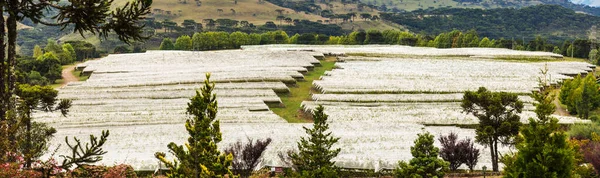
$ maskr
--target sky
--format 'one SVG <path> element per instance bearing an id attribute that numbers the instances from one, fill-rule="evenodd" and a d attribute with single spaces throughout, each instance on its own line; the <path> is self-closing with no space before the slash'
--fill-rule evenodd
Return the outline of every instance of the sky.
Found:
<path id="1" fill-rule="evenodd" d="M 600 0 L 571 0 L 571 2 L 578 4 L 584 4 L 597 7 L 600 7 Z"/>

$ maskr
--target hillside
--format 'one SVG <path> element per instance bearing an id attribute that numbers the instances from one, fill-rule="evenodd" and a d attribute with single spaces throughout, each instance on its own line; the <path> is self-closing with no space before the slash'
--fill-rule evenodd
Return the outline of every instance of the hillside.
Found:
<path id="1" fill-rule="evenodd" d="M 406 27 L 414 32 L 424 32 L 431 35 L 457 30 L 467 31 L 473 29 L 477 31 L 481 36 L 485 36 L 497 39 L 503 38 L 508 39 L 515 38 L 519 39 L 524 38 L 533 38 L 537 35 L 548 37 L 554 41 L 558 41 L 575 38 L 574 37 L 587 39 L 589 30 L 595 25 L 600 23 L 600 17 L 577 13 L 575 11 L 556 5 L 539 5 L 516 9 L 511 8 L 483 9 L 444 8 L 427 11 L 419 11 L 395 14 L 381 14 L 382 19 L 393 21 Z"/>
<path id="2" fill-rule="evenodd" d="M 279 13 L 275 10 L 283 10 L 282 15 L 295 19 L 302 19 L 314 21 L 326 19 L 314 14 L 307 14 L 300 12 L 296 12 L 291 9 L 280 7 L 265 1 L 260 3 L 256 0 L 237 0 L 237 4 L 232 0 L 202 0 L 200 4 L 192 0 L 154 0 L 152 6 L 152 16 L 156 18 L 159 21 L 167 19 L 180 23 L 187 19 L 191 19 L 201 23 L 203 19 L 232 19 L 240 21 L 246 21 L 257 25 L 261 25 L 268 21 L 275 21 Z M 116 5 L 118 6 L 123 4 L 128 0 L 116 0 Z"/>
<path id="3" fill-rule="evenodd" d="M 410 11 L 421 9 L 426 9 L 447 7 L 458 8 L 480 8 L 484 9 L 505 8 L 520 8 L 524 7 L 544 4 L 553 5 L 559 5 L 573 10 L 598 16 L 600 16 L 600 8 L 596 7 L 591 7 L 585 4 L 575 3 L 580 1 L 558 0 L 532 0 L 528 1 L 516 0 L 399 0 L 361 0 L 361 2 L 369 5 L 378 6 L 380 10 L 385 10 L 393 12 Z"/>

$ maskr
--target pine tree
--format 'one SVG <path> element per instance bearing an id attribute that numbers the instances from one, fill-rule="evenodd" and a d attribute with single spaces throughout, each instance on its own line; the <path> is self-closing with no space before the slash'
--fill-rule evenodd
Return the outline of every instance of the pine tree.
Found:
<path id="1" fill-rule="evenodd" d="M 17 121 L 15 116 L 17 103 L 16 94 L 17 90 L 16 61 L 17 54 L 16 52 L 18 32 L 17 25 L 20 20 L 27 19 L 36 24 L 41 24 L 51 26 L 72 27 L 73 32 L 79 32 L 82 36 L 85 31 L 106 38 L 110 34 L 116 34 L 119 39 L 128 43 L 135 40 L 144 40 L 148 38 L 141 35 L 143 24 L 138 22 L 150 13 L 151 0 L 139 0 L 127 1 L 123 7 L 113 7 L 113 0 L 80 0 L 67 2 L 54 0 L 5 0 L 0 3 L 0 13 L 6 18 L 0 18 L 0 128 L 18 128 Z M 17 141 L 12 131 L 6 130 L 0 130 L 0 142 L 10 145 L 15 145 Z M 48 10 L 56 13 L 49 22 L 46 16 Z M 0 149 L 0 155 L 6 155 L 7 149 Z"/>
<path id="2" fill-rule="evenodd" d="M 507 159 L 511 163 L 507 163 L 505 169 L 505 177 L 525 178 L 532 177 L 550 177 L 567 178 L 572 177 L 571 173 L 574 168 L 576 151 L 574 147 L 567 142 L 567 134 L 559 130 L 558 119 L 549 116 L 554 113 L 556 107 L 554 104 L 555 96 L 550 94 L 549 90 L 544 90 L 540 92 L 533 92 L 532 96 L 537 102 L 535 111 L 539 120 L 529 119 L 529 125 L 522 128 L 520 136 L 522 141 L 516 145 L 518 152 L 516 155 L 507 155 L 515 157 Z"/>
<path id="3" fill-rule="evenodd" d="M 465 92 L 461 106 L 465 112 L 472 114 L 479 119 L 479 123 L 476 129 L 476 142 L 489 148 L 492 161 L 492 168 L 496 173 L 499 169 L 498 164 L 499 157 L 498 146 L 499 142 L 504 145 L 510 145 L 514 144 L 514 139 L 518 133 L 521 125 L 519 113 L 521 113 L 524 106 L 522 102 L 518 100 L 518 96 L 515 94 L 503 92 L 492 92 L 481 86 L 477 92 L 467 91 Z"/>
<path id="4" fill-rule="evenodd" d="M 400 178 L 413 177 L 436 178 L 442 178 L 449 169 L 449 163 L 437 157 L 439 153 L 439 148 L 434 146 L 434 136 L 427 132 L 424 133 L 418 134 L 418 138 L 414 141 L 415 145 L 411 149 L 411 153 L 413 157 L 409 163 L 402 161 L 399 162 L 399 167 L 395 171 L 395 176 Z"/>
<path id="5" fill-rule="evenodd" d="M 218 105 L 217 106 L 216 95 L 212 93 L 216 85 L 210 82 L 210 74 L 206 74 L 206 79 L 201 90 L 196 92 L 196 96 L 192 97 L 188 104 L 187 113 L 193 117 L 186 120 L 185 127 L 190 136 L 185 146 L 179 146 L 172 142 L 167 145 L 177 160 L 172 162 L 166 159 L 166 154 L 161 152 L 156 152 L 155 157 L 161 161 L 171 171 L 166 175 L 169 177 L 192 177 L 196 178 L 205 177 L 217 177 L 227 175 L 233 175 L 229 169 L 231 165 L 233 157 L 231 154 L 227 155 L 223 154 L 218 150 L 217 145 L 221 140 L 220 123 L 216 118 Z"/>
<path id="6" fill-rule="evenodd" d="M 334 158 L 338 155 L 341 150 L 340 148 L 332 149 L 333 145 L 338 142 L 339 138 L 332 136 L 332 132 L 328 132 L 329 128 L 329 124 L 327 123 L 328 115 L 324 114 L 324 106 L 319 106 L 314 110 L 313 117 L 314 122 L 312 128 L 303 127 L 306 132 L 309 136 L 308 138 L 301 138 L 300 142 L 298 142 L 298 146 L 299 152 L 294 152 L 289 155 L 294 166 L 297 167 L 297 171 L 301 173 L 302 177 L 321 177 L 319 178 L 337 177 L 337 168 L 332 160 Z"/>

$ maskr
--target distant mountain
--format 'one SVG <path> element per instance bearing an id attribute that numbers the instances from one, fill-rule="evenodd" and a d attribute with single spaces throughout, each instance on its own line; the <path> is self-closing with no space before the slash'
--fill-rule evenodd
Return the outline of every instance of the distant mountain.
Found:
<path id="1" fill-rule="evenodd" d="M 596 0 L 571 0 L 572 3 L 586 5 L 594 7 L 600 7 L 600 1 Z"/>

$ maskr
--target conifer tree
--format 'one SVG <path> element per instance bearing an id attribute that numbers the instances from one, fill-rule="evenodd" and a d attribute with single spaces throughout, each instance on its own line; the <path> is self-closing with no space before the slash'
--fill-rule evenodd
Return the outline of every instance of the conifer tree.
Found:
<path id="1" fill-rule="evenodd" d="M 168 147 L 171 152 L 177 159 L 173 161 L 166 160 L 166 154 L 162 152 L 157 152 L 154 156 L 158 159 L 169 169 L 168 177 L 191 177 L 195 178 L 206 177 L 218 177 L 226 175 L 233 175 L 229 169 L 231 165 L 233 157 L 231 154 L 227 155 L 223 154 L 218 150 L 217 145 L 222 139 L 221 136 L 219 120 L 216 119 L 218 107 L 216 98 L 216 94 L 212 94 L 216 84 L 210 82 L 210 74 L 206 74 L 206 79 L 201 90 L 196 92 L 196 96 L 192 97 L 188 104 L 187 113 L 192 117 L 186 120 L 185 127 L 190 136 L 185 145 L 178 145 L 173 142 L 169 143 Z"/>
<path id="2" fill-rule="evenodd" d="M 442 178 L 449 169 L 449 163 L 437 157 L 439 153 L 439 148 L 434 146 L 434 136 L 427 132 L 424 133 L 418 134 L 418 138 L 414 141 L 415 145 L 411 149 L 411 153 L 413 157 L 409 163 L 402 161 L 399 162 L 399 167 L 395 171 L 395 176 L 400 178 L 413 177 L 436 178 Z"/>
<path id="3" fill-rule="evenodd" d="M 498 163 L 499 157 L 498 148 L 498 144 L 511 145 L 515 142 L 514 138 L 518 135 L 519 129 L 521 125 L 519 113 L 521 113 L 524 106 L 522 102 L 518 100 L 518 96 L 515 94 L 503 92 L 492 92 L 481 86 L 477 92 L 467 91 L 465 92 L 461 106 L 463 108 L 464 112 L 471 113 L 480 120 L 476 130 L 476 142 L 489 148 L 492 161 L 492 168 L 495 172 L 499 171 Z"/>
<path id="4" fill-rule="evenodd" d="M 514 155 L 508 155 L 515 157 L 507 160 L 512 162 L 506 164 L 505 171 L 505 177 L 511 178 L 546 177 L 550 177 L 567 178 L 572 177 L 572 170 L 574 169 L 576 152 L 574 147 L 567 142 L 567 134 L 559 130 L 558 119 L 549 116 L 554 113 L 556 108 L 554 104 L 555 96 L 550 94 L 550 90 L 543 90 L 540 92 L 533 92 L 532 95 L 537 102 L 535 112 L 539 120 L 535 120 L 529 117 L 529 125 L 523 127 L 519 136 L 521 141 L 516 146 L 518 152 Z M 547 86 L 541 85 L 541 89 Z"/>
<path id="5" fill-rule="evenodd" d="M 339 138 L 332 136 L 332 132 L 328 132 L 329 128 L 329 124 L 327 123 L 328 115 L 324 114 L 324 106 L 319 106 L 314 110 L 313 117 L 314 122 L 312 128 L 303 127 L 306 132 L 309 136 L 308 138 L 301 138 L 300 142 L 298 142 L 298 146 L 299 152 L 292 152 L 289 156 L 291 159 L 293 164 L 302 177 L 321 177 L 319 178 L 337 177 L 337 168 L 334 161 L 331 160 L 336 157 L 341 150 L 340 148 L 332 149 L 333 144 L 338 142 Z"/>

